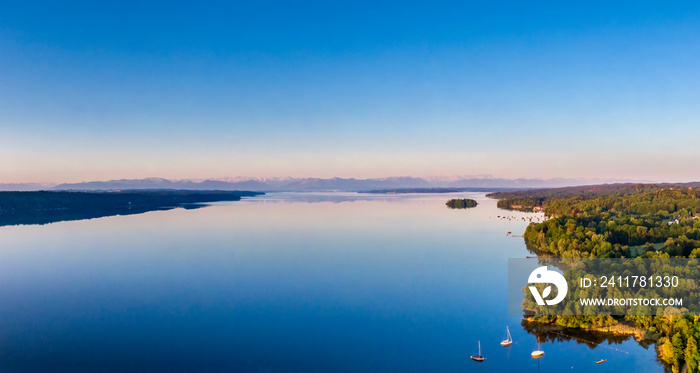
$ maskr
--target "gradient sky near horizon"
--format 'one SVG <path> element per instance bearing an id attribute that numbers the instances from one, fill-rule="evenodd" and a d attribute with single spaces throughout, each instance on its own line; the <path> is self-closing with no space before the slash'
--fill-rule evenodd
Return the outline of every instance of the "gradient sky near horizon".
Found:
<path id="1" fill-rule="evenodd" d="M 357 177 L 463 175 L 486 174 L 507 178 L 597 178 L 680 181 L 700 180 L 700 2 L 593 1 L 509 2 L 483 1 L 451 2 L 270 1 L 194 2 L 170 1 L 0 1 L 0 182 L 69 182 L 157 176 L 176 179 L 234 176 Z"/>

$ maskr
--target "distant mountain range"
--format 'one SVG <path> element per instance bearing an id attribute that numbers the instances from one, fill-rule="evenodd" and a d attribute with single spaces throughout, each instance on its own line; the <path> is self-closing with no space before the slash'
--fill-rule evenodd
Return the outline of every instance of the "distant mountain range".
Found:
<path id="1" fill-rule="evenodd" d="M 0 183 L 0 191 L 30 191 L 45 190 L 49 190 L 56 186 L 56 184 L 46 183 Z"/>
<path id="2" fill-rule="evenodd" d="M 460 177 L 438 178 L 394 177 L 365 179 L 343 178 L 248 178 L 237 177 L 233 178 L 196 180 L 171 180 L 160 178 L 128 179 L 59 184 L 0 184 L 0 190 L 141 190 L 164 189 L 199 190 L 212 190 L 281 191 L 356 191 L 387 190 L 405 188 L 515 188 L 520 189 L 560 187 L 608 183 L 639 182 L 630 180 L 603 180 L 581 179 L 508 179 L 488 177 Z"/>

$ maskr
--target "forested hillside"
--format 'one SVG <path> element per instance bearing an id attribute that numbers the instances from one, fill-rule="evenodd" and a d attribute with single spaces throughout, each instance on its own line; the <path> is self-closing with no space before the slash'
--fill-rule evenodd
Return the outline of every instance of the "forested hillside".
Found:
<path id="1" fill-rule="evenodd" d="M 645 257 L 651 258 L 678 257 L 700 257 L 700 188 L 686 185 L 653 185 L 637 184 L 596 186 L 490 194 L 495 198 L 507 198 L 499 201 L 499 207 L 510 208 L 517 206 L 543 206 L 549 219 L 540 223 L 531 223 L 525 231 L 524 238 L 529 250 L 543 256 L 578 258 Z M 537 320 L 566 326 L 587 328 L 612 325 L 624 320 L 647 330 L 647 337 L 657 342 L 659 358 L 670 365 L 674 372 L 680 372 L 685 364 L 689 372 L 699 372 L 700 354 L 697 347 L 700 336 L 700 316 L 682 316 L 680 310 L 678 315 L 650 316 L 627 316 L 623 318 L 608 316 L 546 316 Z"/>

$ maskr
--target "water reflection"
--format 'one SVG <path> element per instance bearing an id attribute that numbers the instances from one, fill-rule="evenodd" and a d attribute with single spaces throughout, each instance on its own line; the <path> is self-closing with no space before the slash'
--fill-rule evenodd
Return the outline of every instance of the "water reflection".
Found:
<path id="1" fill-rule="evenodd" d="M 541 341 L 550 342 L 568 342 L 570 341 L 585 345 L 591 349 L 594 349 L 604 343 L 608 345 L 622 345 L 622 343 L 633 339 L 633 335 L 622 335 L 613 333 L 598 331 L 587 331 L 582 329 L 562 327 L 554 324 L 545 324 L 529 321 L 523 318 L 521 325 L 526 332 L 534 336 Z M 646 340 L 639 340 L 638 343 L 645 349 L 649 349 L 653 342 Z"/>
<path id="2" fill-rule="evenodd" d="M 187 211 L 182 209 L 37 226 L 5 227 L 0 233 L 0 369 L 7 371 L 145 371 L 402 372 L 473 371 L 496 372 L 527 371 L 592 371 L 590 364 L 601 352 L 573 341 L 546 340 L 546 355 L 538 362 L 529 357 L 537 341 L 521 324 L 521 317 L 507 315 L 507 258 L 526 255 L 522 239 L 504 235 L 507 231 L 522 232 L 527 224 L 521 220 L 503 221 L 494 218 L 501 213 L 483 194 L 460 193 L 452 195 L 372 196 L 355 198 L 351 195 L 269 195 Z M 636 354 L 628 360 L 610 358 L 606 369 L 659 372 L 653 353 L 630 341 L 622 341 L 622 347 Z M 480 201 L 476 209 L 448 210 L 445 203 L 448 198 L 472 198 Z M 469 359 L 479 339 L 486 361 L 478 365 Z M 499 345 L 508 324 L 515 343 L 506 349 Z"/>
<path id="3" fill-rule="evenodd" d="M 404 201 L 408 199 L 419 199 L 434 198 L 433 194 L 415 193 L 392 194 L 376 193 L 342 192 L 277 192 L 251 198 L 251 200 L 258 202 L 299 203 L 297 202 L 312 203 L 330 202 L 334 203 L 368 201 Z M 455 193 L 444 193 L 443 195 L 449 197 Z M 444 198 L 445 202 L 449 198 Z"/>

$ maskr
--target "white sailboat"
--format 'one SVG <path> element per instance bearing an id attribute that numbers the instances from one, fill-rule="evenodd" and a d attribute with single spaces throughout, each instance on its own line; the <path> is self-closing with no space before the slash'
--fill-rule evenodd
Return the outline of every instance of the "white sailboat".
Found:
<path id="1" fill-rule="evenodd" d="M 509 331 L 509 330 L 507 325 L 507 338 L 504 340 L 500 342 L 501 346 L 506 347 L 510 346 L 512 343 L 512 338 Z"/>
<path id="2" fill-rule="evenodd" d="M 538 340 L 538 345 L 537 350 L 533 351 L 530 355 L 534 358 L 539 358 L 543 356 L 545 351 L 541 350 L 539 339 Z"/>
<path id="3" fill-rule="evenodd" d="M 470 356 L 471 359 L 476 361 L 479 362 L 483 362 L 485 359 L 486 358 L 481 355 L 480 345 L 480 341 L 478 341 L 478 345 L 479 351 L 477 355 L 474 355 Z"/>

